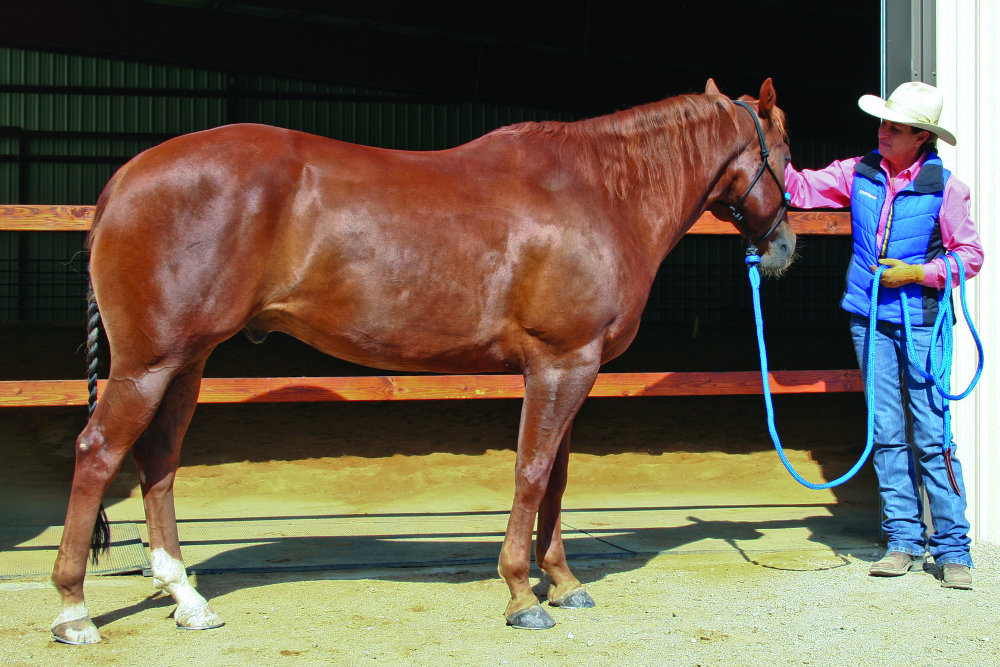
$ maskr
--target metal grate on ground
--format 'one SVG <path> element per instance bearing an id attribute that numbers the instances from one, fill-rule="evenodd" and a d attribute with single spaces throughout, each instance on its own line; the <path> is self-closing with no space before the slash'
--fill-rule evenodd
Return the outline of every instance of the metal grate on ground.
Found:
<path id="1" fill-rule="evenodd" d="M 51 574 L 63 528 L 62 526 L 35 527 L 0 527 L 0 579 L 30 578 L 45 577 Z M 116 522 L 111 524 L 111 548 L 109 553 L 101 557 L 99 564 L 95 565 L 88 560 L 88 574 L 99 575 L 113 575 L 144 572 L 148 570 L 150 566 L 138 526 L 131 522 Z"/>

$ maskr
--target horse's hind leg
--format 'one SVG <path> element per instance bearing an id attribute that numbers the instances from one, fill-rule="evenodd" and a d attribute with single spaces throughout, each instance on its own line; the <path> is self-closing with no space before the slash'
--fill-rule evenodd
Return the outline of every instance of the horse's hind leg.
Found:
<path id="1" fill-rule="evenodd" d="M 570 444 L 571 424 L 566 429 L 553 465 L 545 495 L 539 509 L 538 518 L 535 557 L 538 565 L 546 574 L 551 581 L 547 596 L 550 605 L 568 608 L 582 608 L 595 606 L 593 601 L 569 568 L 561 532 L 561 512 L 562 498 L 566 487 Z"/>
<path id="2" fill-rule="evenodd" d="M 225 623 L 189 582 L 180 550 L 173 494 L 173 486 L 183 438 L 197 404 L 197 400 L 204 363 L 204 358 L 178 374 L 169 386 L 153 420 L 133 448 L 133 456 L 138 470 L 146 517 L 154 583 L 172 596 L 178 605 L 173 617 L 177 626 L 186 629 L 206 629 L 219 627 Z"/>
<path id="3" fill-rule="evenodd" d="M 85 602 L 83 590 L 88 554 L 100 504 L 108 487 L 116 475 L 127 452 L 152 419 L 172 375 L 168 371 L 152 372 L 142 370 L 133 375 L 112 374 L 94 413 L 76 441 L 76 459 L 72 487 L 62 536 L 51 579 L 62 599 L 62 610 L 52 624 L 52 631 L 56 639 L 65 643 L 84 644 L 99 641 L 100 636 L 90 617 Z"/>

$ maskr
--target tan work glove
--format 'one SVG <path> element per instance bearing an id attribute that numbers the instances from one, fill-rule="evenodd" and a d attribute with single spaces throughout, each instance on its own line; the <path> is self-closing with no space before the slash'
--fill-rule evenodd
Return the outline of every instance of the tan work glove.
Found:
<path id="1" fill-rule="evenodd" d="M 892 267 L 882 273 L 880 283 L 883 287 L 897 288 L 907 284 L 916 283 L 922 283 L 924 279 L 924 271 L 922 265 L 911 265 L 897 259 L 889 258 L 880 259 L 878 263 Z M 875 265 L 869 268 L 874 272 L 876 269 Z"/>

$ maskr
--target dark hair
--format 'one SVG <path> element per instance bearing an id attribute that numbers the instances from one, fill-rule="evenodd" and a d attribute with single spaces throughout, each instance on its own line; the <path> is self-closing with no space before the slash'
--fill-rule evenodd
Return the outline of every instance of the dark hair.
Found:
<path id="1" fill-rule="evenodd" d="M 921 155 L 932 150 L 937 152 L 937 146 L 938 136 L 934 132 L 913 126 L 907 126 L 911 129 L 911 134 L 915 134 L 921 131 L 927 131 L 929 134 L 929 138 L 923 143 L 918 151 L 918 155 Z"/>

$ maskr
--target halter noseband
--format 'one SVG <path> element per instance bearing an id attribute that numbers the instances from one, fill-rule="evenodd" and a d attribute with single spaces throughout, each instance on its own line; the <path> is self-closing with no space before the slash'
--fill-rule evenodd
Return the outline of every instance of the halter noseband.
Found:
<path id="1" fill-rule="evenodd" d="M 790 205 L 790 194 L 782 187 L 781 183 L 768 161 L 769 152 L 763 130 L 756 113 L 747 103 L 737 100 L 732 100 L 734 104 L 741 106 L 749 112 L 755 125 L 761 149 L 762 165 L 746 190 L 737 203 L 729 206 L 740 230 L 748 241 L 747 255 L 755 255 L 759 254 L 756 246 L 770 236 L 779 225 L 786 210 Z M 783 193 L 782 202 L 774 221 L 766 233 L 754 241 L 752 233 L 745 221 L 741 210 L 745 201 L 765 171 L 771 175 L 778 187 Z"/>

